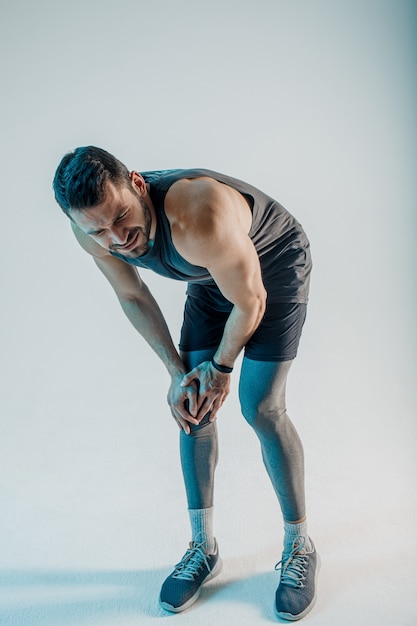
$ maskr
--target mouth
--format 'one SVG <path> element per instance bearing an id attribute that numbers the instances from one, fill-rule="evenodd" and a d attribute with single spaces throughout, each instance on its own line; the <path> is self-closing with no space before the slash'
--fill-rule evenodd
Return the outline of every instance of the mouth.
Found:
<path id="1" fill-rule="evenodd" d="M 139 229 L 133 236 L 130 241 L 123 246 L 119 246 L 117 247 L 117 251 L 128 252 L 135 248 L 137 244 L 140 233 Z"/>

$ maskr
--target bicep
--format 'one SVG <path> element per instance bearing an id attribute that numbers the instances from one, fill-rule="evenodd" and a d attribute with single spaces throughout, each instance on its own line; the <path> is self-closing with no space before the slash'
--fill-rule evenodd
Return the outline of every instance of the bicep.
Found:
<path id="1" fill-rule="evenodd" d="M 244 309 L 251 309 L 255 301 L 265 301 L 265 291 L 263 283 L 259 258 L 253 243 L 250 238 L 233 219 L 229 220 L 224 218 L 213 221 L 203 230 L 196 230 L 192 233 L 187 233 L 187 242 L 184 246 L 184 251 L 195 264 L 206 267 L 223 294 L 228 300 Z"/>
<path id="2" fill-rule="evenodd" d="M 265 301 L 265 290 L 263 285 L 259 258 L 253 243 L 248 234 L 250 230 L 251 218 L 250 210 L 246 202 L 238 192 L 220 183 L 202 181 L 198 184 L 189 185 L 182 195 L 175 202 L 184 208 L 173 222 L 171 230 L 175 247 L 190 263 L 207 268 L 225 297 L 234 304 L 248 310 L 253 307 L 255 301 Z"/>
<path id="3" fill-rule="evenodd" d="M 244 235 L 238 236 L 236 234 L 232 237 L 227 237 L 213 246 L 212 258 L 207 261 L 207 268 L 224 296 L 234 304 L 244 309 L 253 307 L 253 301 L 265 301 L 265 292 L 258 255 L 250 238 Z"/>

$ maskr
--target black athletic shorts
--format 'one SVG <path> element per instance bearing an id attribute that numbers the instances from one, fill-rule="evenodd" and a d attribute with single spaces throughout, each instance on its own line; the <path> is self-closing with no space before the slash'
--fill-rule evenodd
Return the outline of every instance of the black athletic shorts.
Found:
<path id="1" fill-rule="evenodd" d="M 221 340 L 226 322 L 233 307 L 232 303 L 226 299 L 215 285 L 205 285 L 193 283 L 188 287 L 179 347 L 181 351 L 192 351 L 213 348 L 217 348 Z M 260 324 L 245 346 L 245 356 L 250 359 L 260 361 L 283 361 L 295 359 L 306 314 L 307 305 L 300 303 L 272 303 L 267 306 L 265 314 Z"/>

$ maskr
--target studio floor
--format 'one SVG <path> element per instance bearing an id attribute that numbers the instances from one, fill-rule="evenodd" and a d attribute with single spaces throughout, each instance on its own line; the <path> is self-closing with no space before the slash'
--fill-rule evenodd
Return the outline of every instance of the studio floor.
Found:
<path id="1" fill-rule="evenodd" d="M 272 604 L 279 575 L 273 569 L 280 557 L 282 530 L 278 506 L 262 465 L 257 441 L 240 415 L 235 382 L 230 398 L 219 417 L 220 459 L 217 471 L 215 531 L 224 563 L 222 575 L 204 587 L 200 598 L 192 608 L 176 616 L 160 610 L 157 600 L 161 583 L 188 547 L 189 529 L 178 456 L 177 430 L 165 407 L 166 375 L 151 358 L 155 374 L 149 375 L 149 355 L 145 350 L 135 367 L 106 368 L 97 361 L 80 363 L 75 378 L 79 383 L 76 394 L 71 381 L 57 383 L 46 400 L 36 402 L 36 385 L 29 391 L 25 413 L 21 398 L 3 430 L 1 462 L 3 469 L 1 532 L 0 619 L 1 626 L 120 626 L 174 621 L 181 624 L 264 624 L 277 622 Z M 395 425 L 381 405 L 372 414 L 372 393 L 357 409 L 352 399 L 338 403 L 343 386 L 330 368 L 320 373 L 333 384 L 324 401 L 307 377 L 312 360 L 306 351 L 312 346 L 312 333 L 306 332 L 306 348 L 294 366 L 288 392 L 288 408 L 305 444 L 310 531 L 322 559 L 317 605 L 303 622 L 322 626 L 375 625 L 415 626 L 417 622 L 416 578 L 411 573 L 416 550 L 415 459 L 405 433 L 410 432 L 410 417 L 403 408 Z"/>

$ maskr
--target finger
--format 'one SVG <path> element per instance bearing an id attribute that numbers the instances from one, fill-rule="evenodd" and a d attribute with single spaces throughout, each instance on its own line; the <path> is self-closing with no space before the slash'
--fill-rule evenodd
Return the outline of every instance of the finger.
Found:
<path id="1" fill-rule="evenodd" d="M 175 412 L 176 418 L 181 420 L 182 422 L 185 421 L 196 425 L 200 424 L 197 418 L 190 414 L 188 402 L 186 402 L 187 398 L 184 402 L 179 404 L 175 406 Z"/>
<path id="2" fill-rule="evenodd" d="M 178 420 L 178 423 L 181 429 L 188 435 L 189 435 L 191 430 L 189 424 L 184 420 Z"/>
<path id="3" fill-rule="evenodd" d="M 211 423 L 215 421 L 217 416 L 218 409 L 219 407 L 215 404 L 217 403 L 213 403 L 213 406 L 212 406 L 209 418 L 209 422 Z"/>
<path id="4" fill-rule="evenodd" d="M 189 413 L 192 417 L 197 418 L 198 408 L 198 395 L 196 390 L 192 387 L 187 393 L 187 398 L 185 402 L 185 406 L 189 409 L 188 410 Z"/>
<path id="5" fill-rule="evenodd" d="M 211 413 L 209 418 L 209 422 L 213 422 L 216 420 L 218 411 L 221 407 L 223 403 L 223 401 L 217 398 L 213 403 L 211 410 Z"/>
<path id="6" fill-rule="evenodd" d="M 197 417 L 193 417 L 190 413 L 186 411 L 186 409 L 182 410 L 181 408 L 178 408 L 177 411 L 179 419 L 188 422 L 192 424 L 197 425 L 199 424 L 199 421 Z"/>
<path id="7" fill-rule="evenodd" d="M 190 385 L 197 377 L 197 373 L 196 371 L 197 367 L 192 370 L 184 375 L 181 381 L 180 386 L 183 387 Z"/>
<path id="8" fill-rule="evenodd" d="M 175 419 L 179 419 L 188 421 L 198 426 L 198 421 L 195 417 L 190 414 L 189 407 L 189 400 L 184 394 L 181 398 L 174 403 L 170 405 L 171 413 Z"/>
<path id="9" fill-rule="evenodd" d="M 190 432 L 190 427 L 186 420 L 185 420 L 178 414 L 173 410 L 171 412 L 179 428 L 185 432 L 187 434 L 191 433 Z"/>
<path id="10" fill-rule="evenodd" d="M 198 412 L 196 416 L 199 424 L 201 420 L 202 420 L 207 413 L 211 410 L 210 404 L 210 400 L 206 397 L 204 397 L 198 408 Z"/>

